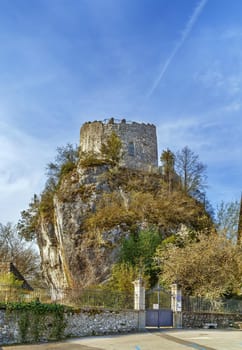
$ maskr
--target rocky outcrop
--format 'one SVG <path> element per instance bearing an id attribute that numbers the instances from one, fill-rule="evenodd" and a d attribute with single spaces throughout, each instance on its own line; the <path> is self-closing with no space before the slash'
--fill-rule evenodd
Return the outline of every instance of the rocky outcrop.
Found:
<path id="1" fill-rule="evenodd" d="M 83 228 L 84 221 L 91 213 L 95 212 L 95 208 L 100 197 L 105 193 L 110 192 L 110 187 L 105 177 L 107 170 L 107 166 L 101 166 L 85 169 L 80 167 L 64 180 L 54 197 L 54 208 L 53 219 L 49 221 L 45 217 L 41 217 L 40 232 L 38 240 L 42 262 L 44 276 L 49 286 L 51 286 L 56 295 L 66 288 L 83 287 L 93 285 L 105 280 L 109 276 L 111 266 L 117 259 L 121 239 L 129 233 L 129 232 L 119 225 L 107 231 L 101 232 L 97 229 L 90 231 Z"/>
<path id="2" fill-rule="evenodd" d="M 116 168 L 106 165 L 93 166 L 85 168 L 79 164 L 77 168 L 65 175 L 62 179 L 53 197 L 53 205 L 50 205 L 52 212 L 40 216 L 38 242 L 41 256 L 43 273 L 47 284 L 52 288 L 54 297 L 62 296 L 63 289 L 89 287 L 106 281 L 110 275 L 112 265 L 118 261 L 122 240 L 132 233 L 136 234 L 139 230 L 153 225 L 157 227 L 164 238 L 178 231 L 182 224 L 193 229 L 201 230 L 212 222 L 207 215 L 202 204 L 178 191 L 168 195 L 163 188 L 162 176 L 157 172 L 146 172 L 136 169 Z"/>
<path id="3" fill-rule="evenodd" d="M 112 183 L 109 178 L 115 178 L 112 168 L 99 161 L 97 166 L 84 165 L 80 162 L 76 169 L 62 177 L 53 197 L 51 205 L 46 204 L 44 213 L 38 219 L 38 241 L 41 257 L 43 274 L 47 283 L 58 297 L 58 291 L 71 287 L 84 287 L 96 284 L 104 281 L 108 278 L 112 264 L 117 261 L 121 240 L 130 233 L 130 220 L 127 207 L 129 199 L 126 195 L 127 189 L 123 188 L 119 180 Z M 119 137 L 122 144 L 122 155 L 119 166 L 137 172 L 158 170 L 156 126 L 149 124 L 122 121 L 117 121 L 112 118 L 110 120 L 85 123 L 81 128 L 80 137 L 80 155 L 95 154 L 96 159 L 100 159 L 102 143 L 103 145 L 113 132 Z M 101 206 L 100 200 L 106 194 L 113 194 L 119 198 L 116 204 L 117 212 L 121 205 L 124 209 L 121 216 L 117 219 L 112 221 L 112 217 L 105 217 L 105 213 L 99 217 L 103 225 L 99 225 L 97 218 L 95 223 L 89 218 L 96 212 L 96 206 Z M 85 224 L 90 219 L 89 225 Z M 110 223 L 105 225 L 105 220 Z"/>
<path id="4" fill-rule="evenodd" d="M 132 232 L 136 234 L 140 229 L 152 225 L 158 228 L 163 239 L 177 232 L 180 224 L 185 224 L 188 228 L 202 230 L 210 221 L 203 205 L 180 190 L 179 181 L 174 182 L 174 191 L 167 190 L 167 185 L 157 166 L 157 143 L 155 126 L 135 123 L 128 123 L 124 120 L 118 123 L 111 120 L 105 123 L 101 122 L 85 123 L 81 129 L 80 154 L 79 164 L 74 163 L 70 170 L 60 175 L 54 189 L 42 195 L 38 211 L 37 221 L 38 241 L 41 257 L 44 278 L 56 297 L 66 288 L 86 287 L 99 284 L 107 280 L 110 275 L 111 267 L 118 259 L 122 240 Z M 101 160 L 101 147 L 112 133 L 116 133 L 122 143 L 121 156 L 118 163 L 108 162 L 105 158 Z"/>

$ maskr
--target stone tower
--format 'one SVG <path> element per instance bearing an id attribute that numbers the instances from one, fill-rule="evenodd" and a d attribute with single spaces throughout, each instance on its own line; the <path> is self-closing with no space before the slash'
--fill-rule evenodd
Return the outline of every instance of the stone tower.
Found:
<path id="1" fill-rule="evenodd" d="M 122 142 L 124 156 L 120 165 L 126 167 L 136 169 L 149 170 L 158 166 L 157 143 L 156 128 L 153 124 L 148 124 L 132 122 L 126 122 L 126 120 L 117 120 L 113 118 L 103 121 L 86 122 L 81 128 L 80 135 L 80 152 L 91 152 L 100 153 L 101 145 L 113 131 L 118 135 Z"/>

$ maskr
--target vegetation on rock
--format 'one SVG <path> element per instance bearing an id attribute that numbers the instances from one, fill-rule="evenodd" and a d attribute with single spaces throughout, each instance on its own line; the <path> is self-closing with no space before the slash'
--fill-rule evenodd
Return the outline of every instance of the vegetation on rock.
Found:
<path id="1" fill-rule="evenodd" d="M 46 189 L 50 189 L 55 190 L 61 181 L 63 177 L 74 169 L 75 169 L 79 158 L 79 150 L 77 146 L 74 146 L 68 143 L 66 146 L 60 147 L 57 148 L 57 154 L 54 161 L 47 164 L 46 170 L 47 180 L 46 185 Z"/>
<path id="2" fill-rule="evenodd" d="M 22 212 L 22 218 L 18 226 L 21 235 L 30 240 L 36 236 L 43 221 L 56 225 L 55 211 L 53 198 L 57 198 L 63 207 L 67 205 L 78 213 L 78 227 L 72 225 L 70 232 L 65 227 L 65 241 L 69 240 L 68 252 L 69 266 L 65 261 L 65 269 L 72 269 L 71 275 L 80 279 L 82 272 L 88 281 L 88 275 L 94 268 L 90 263 L 96 264 L 96 273 L 100 272 L 105 258 L 105 254 L 112 255 L 113 264 L 107 267 L 111 276 L 107 286 L 122 291 L 132 288 L 131 280 L 141 275 L 146 279 L 148 285 L 153 286 L 157 281 L 159 272 L 164 283 L 179 282 L 187 292 L 202 295 L 206 295 L 213 291 L 215 295 L 232 292 L 239 288 L 232 270 L 232 265 L 241 280 L 240 258 L 232 242 L 223 241 L 215 227 L 221 231 L 223 209 L 216 224 L 207 209 L 209 204 L 205 201 L 206 167 L 187 146 L 175 154 L 168 149 L 163 151 L 160 158 L 162 165 L 161 171 L 152 172 L 123 168 L 119 166 L 122 156 L 122 143 L 114 132 L 102 145 L 100 154 L 91 153 L 78 155 L 77 149 L 69 145 L 65 148 L 59 148 L 55 162 L 48 164 L 48 180 L 45 188 L 40 197 L 34 196 L 28 210 Z M 228 223 L 226 229 L 230 236 L 234 235 L 234 225 Z M 187 234 L 183 237 L 179 232 L 185 227 Z M 231 278 L 225 281 L 225 272 L 231 274 Z M 77 197 L 84 209 L 76 206 Z M 211 279 L 216 270 L 219 277 Z M 208 260 L 210 270 L 206 268 L 205 260 Z M 238 213 L 234 211 L 234 223 Z M 160 264 L 154 264 L 154 257 Z M 120 237 L 114 237 L 119 232 Z M 70 217 L 73 213 L 67 212 Z"/>
<path id="3" fill-rule="evenodd" d="M 112 166 L 117 166 L 122 158 L 123 154 L 122 149 L 122 143 L 120 139 L 115 132 L 112 132 L 110 136 L 107 138 L 106 142 L 102 143 L 101 148 L 101 152 L 102 156 L 106 161 L 108 163 Z"/>

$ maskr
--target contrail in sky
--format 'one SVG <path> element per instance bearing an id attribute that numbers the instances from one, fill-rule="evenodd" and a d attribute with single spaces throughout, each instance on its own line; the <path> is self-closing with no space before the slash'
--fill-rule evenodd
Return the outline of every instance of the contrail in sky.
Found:
<path id="1" fill-rule="evenodd" d="M 160 73 L 153 83 L 153 85 L 148 94 L 147 97 L 150 97 L 153 93 L 159 84 L 168 68 L 170 64 L 180 48 L 181 48 L 184 42 L 190 33 L 192 29 L 198 18 L 202 12 L 204 7 L 206 4 L 208 0 L 201 0 L 197 5 L 191 17 L 188 21 L 183 32 L 180 40 L 176 45 L 168 58 L 165 63 Z"/>

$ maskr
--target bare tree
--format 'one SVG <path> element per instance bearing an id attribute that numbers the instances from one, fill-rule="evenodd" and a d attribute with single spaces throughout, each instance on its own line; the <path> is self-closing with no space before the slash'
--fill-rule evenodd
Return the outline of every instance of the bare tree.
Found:
<path id="1" fill-rule="evenodd" d="M 223 200 L 217 207 L 216 216 L 216 224 L 218 232 L 235 243 L 237 242 L 237 241 L 239 218 L 240 205 L 238 201 L 225 203 Z"/>
<path id="2" fill-rule="evenodd" d="M 175 167 L 176 171 L 180 178 L 181 188 L 185 193 L 191 195 L 196 198 L 201 200 L 204 196 L 204 191 L 206 187 L 206 177 L 205 170 L 206 172 L 206 167 L 203 163 L 199 161 L 199 157 L 192 151 L 186 146 L 180 151 L 176 155 Z"/>
<path id="3" fill-rule="evenodd" d="M 17 268 L 24 276 L 27 280 L 33 280 L 39 275 L 40 271 L 40 264 L 39 255 L 36 247 L 26 242 L 23 237 L 20 237 L 17 232 L 16 226 L 10 223 L 4 225 L 0 223 L 0 260 L 12 262 Z"/>

